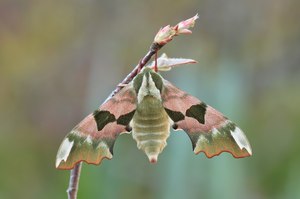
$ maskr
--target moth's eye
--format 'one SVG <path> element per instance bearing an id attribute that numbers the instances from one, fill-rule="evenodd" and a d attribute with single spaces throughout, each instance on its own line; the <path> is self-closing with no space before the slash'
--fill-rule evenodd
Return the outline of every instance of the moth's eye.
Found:
<path id="1" fill-rule="evenodd" d="M 139 74 L 134 78 L 133 83 L 134 88 L 136 92 L 137 94 L 142 84 L 143 78 L 143 74 L 141 73 Z"/>
<path id="2" fill-rule="evenodd" d="M 163 85 L 162 78 L 162 77 L 156 73 L 152 72 L 150 73 L 153 80 L 155 84 L 156 88 L 160 90 L 161 93 Z"/>

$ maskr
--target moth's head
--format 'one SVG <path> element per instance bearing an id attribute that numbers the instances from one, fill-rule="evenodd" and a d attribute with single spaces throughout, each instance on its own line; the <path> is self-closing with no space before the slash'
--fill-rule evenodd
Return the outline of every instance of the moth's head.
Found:
<path id="1" fill-rule="evenodd" d="M 148 67 L 144 67 L 140 72 L 133 80 L 133 85 L 136 92 L 137 93 L 138 93 L 142 86 L 148 88 L 148 89 L 152 89 L 154 88 L 150 88 L 153 82 L 154 84 L 156 89 L 158 89 L 161 93 L 163 86 L 163 78 L 157 73 L 152 69 Z"/>

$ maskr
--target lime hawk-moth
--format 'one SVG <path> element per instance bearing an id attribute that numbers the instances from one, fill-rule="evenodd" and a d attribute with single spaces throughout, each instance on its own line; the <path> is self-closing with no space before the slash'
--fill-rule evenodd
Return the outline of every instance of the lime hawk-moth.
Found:
<path id="1" fill-rule="evenodd" d="M 114 143 L 119 134 L 131 132 L 133 139 L 137 141 L 137 147 L 145 152 L 151 163 L 155 163 L 159 155 L 166 145 L 167 138 L 169 137 L 171 127 L 176 130 L 181 129 L 187 133 L 191 141 L 193 149 L 196 154 L 204 152 L 208 158 L 218 155 L 222 152 L 229 152 L 236 158 L 246 157 L 252 154 L 251 147 L 246 137 L 240 128 L 218 111 L 196 98 L 179 89 L 166 80 L 159 74 L 149 67 L 145 67 L 140 72 L 131 82 L 123 87 L 118 93 L 103 104 L 95 111 L 84 119 L 66 136 L 59 149 L 56 160 L 56 167 L 60 169 L 72 169 L 76 163 L 83 161 L 93 164 L 99 164 L 103 158 L 112 159 Z"/>

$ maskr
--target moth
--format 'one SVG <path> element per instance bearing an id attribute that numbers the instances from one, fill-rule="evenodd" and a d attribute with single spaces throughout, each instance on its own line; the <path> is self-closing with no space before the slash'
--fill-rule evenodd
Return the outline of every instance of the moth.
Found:
<path id="1" fill-rule="evenodd" d="M 151 163 L 156 163 L 159 155 L 163 150 L 167 144 L 167 139 L 170 134 L 170 128 L 185 131 L 191 140 L 193 150 L 195 154 L 204 152 L 206 156 L 210 158 L 224 152 L 229 152 L 236 158 L 240 158 L 252 155 L 251 147 L 246 137 L 240 128 L 222 114 L 210 106 L 176 87 L 151 68 L 145 66 L 136 77 L 119 92 L 103 104 L 95 111 L 80 122 L 64 139 L 58 151 L 56 161 L 56 167 L 60 169 L 72 169 L 76 163 L 83 161 L 92 164 L 100 164 L 103 158 L 111 159 L 113 155 L 113 149 L 115 141 L 120 134 L 125 133 L 131 133 L 133 138 L 137 143 L 138 148 L 144 151 Z"/>

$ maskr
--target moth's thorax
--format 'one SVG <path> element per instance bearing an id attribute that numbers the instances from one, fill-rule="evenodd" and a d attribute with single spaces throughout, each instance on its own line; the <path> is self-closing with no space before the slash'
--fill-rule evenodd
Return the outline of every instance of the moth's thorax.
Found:
<path id="1" fill-rule="evenodd" d="M 136 140 L 138 148 L 143 150 L 146 154 L 151 162 L 153 163 L 157 161 L 157 156 L 163 149 L 166 145 L 166 139 L 169 137 L 170 129 L 169 117 L 163 107 L 161 101 L 154 96 L 148 95 L 143 97 L 143 100 L 138 105 L 134 116 L 131 123 L 132 131 L 132 137 Z"/>
<path id="2" fill-rule="evenodd" d="M 143 100 L 145 96 L 152 96 L 161 101 L 161 91 L 163 86 L 162 83 L 162 77 L 151 69 L 149 68 L 144 68 L 140 74 L 134 79 L 134 87 L 137 93 L 137 97 L 138 103 L 141 103 Z"/>

